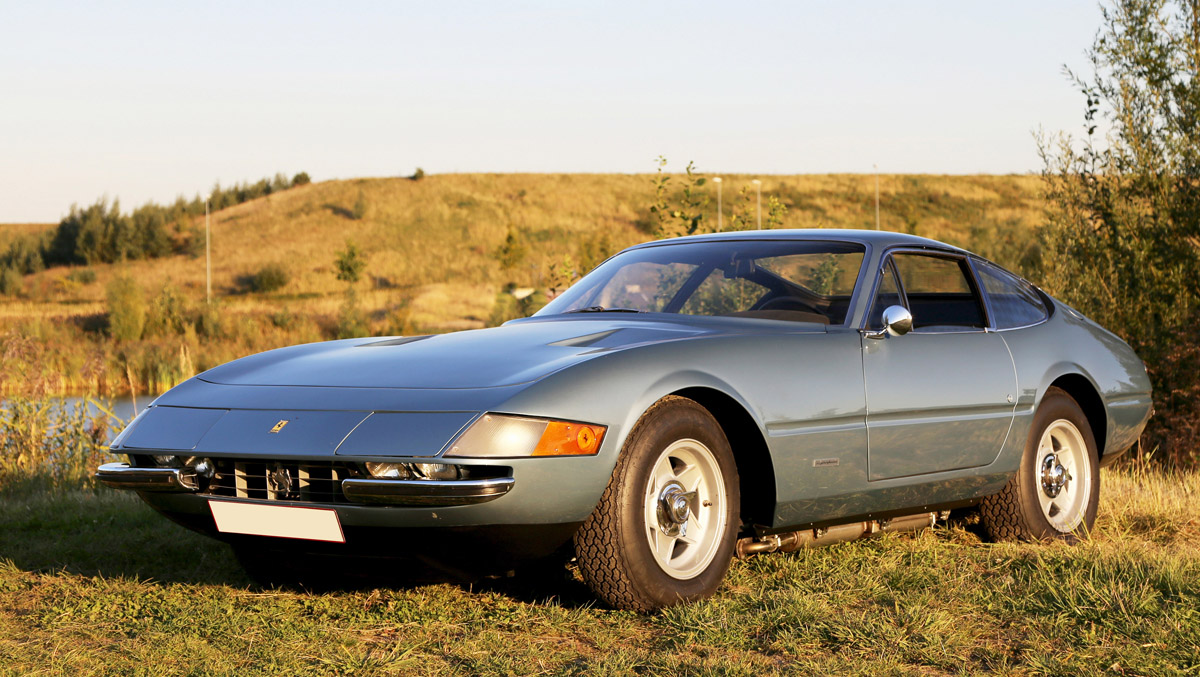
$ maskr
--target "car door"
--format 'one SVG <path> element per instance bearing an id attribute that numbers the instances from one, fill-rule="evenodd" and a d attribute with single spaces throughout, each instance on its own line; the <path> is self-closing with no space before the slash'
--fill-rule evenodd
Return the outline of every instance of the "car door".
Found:
<path id="1" fill-rule="evenodd" d="M 869 480 L 879 480 L 928 474 L 988 465 L 998 456 L 1013 420 L 1016 379 L 1012 358 L 1002 337 L 987 329 L 986 315 L 972 271 L 962 256 L 946 252 L 903 250 L 890 252 L 879 271 L 875 297 L 861 343 L 867 414 Z M 901 336 L 886 332 L 879 338 L 871 338 L 872 330 L 879 330 L 882 310 L 890 305 L 903 305 L 913 316 L 913 330 Z"/>

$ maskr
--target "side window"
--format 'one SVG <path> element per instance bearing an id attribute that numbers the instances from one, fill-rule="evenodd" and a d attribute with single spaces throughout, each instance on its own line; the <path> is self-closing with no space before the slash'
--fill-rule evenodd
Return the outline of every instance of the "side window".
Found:
<path id="1" fill-rule="evenodd" d="M 994 322 L 997 329 L 1006 329 L 1031 325 L 1043 321 L 1049 314 L 1041 297 L 1031 284 L 991 264 L 976 259 L 975 268 L 994 315 Z"/>
<path id="2" fill-rule="evenodd" d="M 984 328 L 985 322 L 980 300 L 972 290 L 965 267 L 965 260 L 918 254 L 899 253 L 892 257 L 913 317 L 914 329 L 937 327 L 968 328 Z"/>
<path id="3" fill-rule="evenodd" d="M 882 272 L 874 303 L 871 308 L 868 320 L 868 327 L 872 329 L 882 329 L 882 312 L 888 307 L 894 305 L 904 305 L 898 287 L 895 270 L 891 261 L 889 260 Z"/>

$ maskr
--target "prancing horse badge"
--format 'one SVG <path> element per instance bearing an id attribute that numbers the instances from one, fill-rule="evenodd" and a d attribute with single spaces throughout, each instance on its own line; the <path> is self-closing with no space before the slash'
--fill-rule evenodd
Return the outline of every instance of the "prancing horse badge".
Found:
<path id="1" fill-rule="evenodd" d="M 269 431 L 269 433 L 272 434 L 278 433 L 290 422 L 287 420 L 279 420 Z"/>

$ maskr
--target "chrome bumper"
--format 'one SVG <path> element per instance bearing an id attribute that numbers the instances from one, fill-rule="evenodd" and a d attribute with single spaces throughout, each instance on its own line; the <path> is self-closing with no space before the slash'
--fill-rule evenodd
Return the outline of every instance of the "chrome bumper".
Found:
<path id="1" fill-rule="evenodd" d="M 341 484 L 343 493 L 351 502 L 386 505 L 433 506 L 447 506 L 477 504 L 496 499 L 510 491 L 515 479 L 509 477 L 477 480 L 399 480 L 377 479 L 344 479 Z"/>
<path id="2" fill-rule="evenodd" d="M 125 463 L 110 463 L 99 466 L 95 474 L 95 478 L 111 488 L 155 492 L 196 492 L 199 488 L 195 483 L 194 474 L 187 474 L 183 468 L 140 468 L 132 467 Z"/>
<path id="3" fill-rule="evenodd" d="M 401 506 L 449 506 L 477 504 L 493 500 L 509 492 L 515 481 L 511 477 L 475 480 L 414 480 L 349 478 L 341 482 L 342 494 L 351 502 L 365 504 Z M 108 463 L 99 467 L 95 475 L 98 480 L 111 488 L 150 492 L 196 493 L 199 489 L 194 474 L 183 468 L 146 468 L 132 467 L 125 463 Z"/>

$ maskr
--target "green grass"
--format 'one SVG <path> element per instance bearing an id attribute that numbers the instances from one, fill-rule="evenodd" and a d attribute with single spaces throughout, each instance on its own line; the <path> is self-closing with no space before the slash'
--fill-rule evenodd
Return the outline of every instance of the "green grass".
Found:
<path id="1" fill-rule="evenodd" d="M 0 671 L 16 674 L 746 674 L 790 673 L 809 674 L 1198 674 L 1200 665 L 1200 475 L 1103 471 L 1103 502 L 1094 537 L 1079 546 L 982 543 L 968 520 L 915 535 L 897 535 L 787 555 L 773 554 L 735 563 L 725 585 L 711 601 L 645 616 L 599 608 L 577 578 L 537 582 L 487 581 L 471 586 L 438 585 L 310 594 L 257 589 L 243 576 L 226 547 L 169 523 L 130 496 L 107 493 L 0 495 Z"/>

